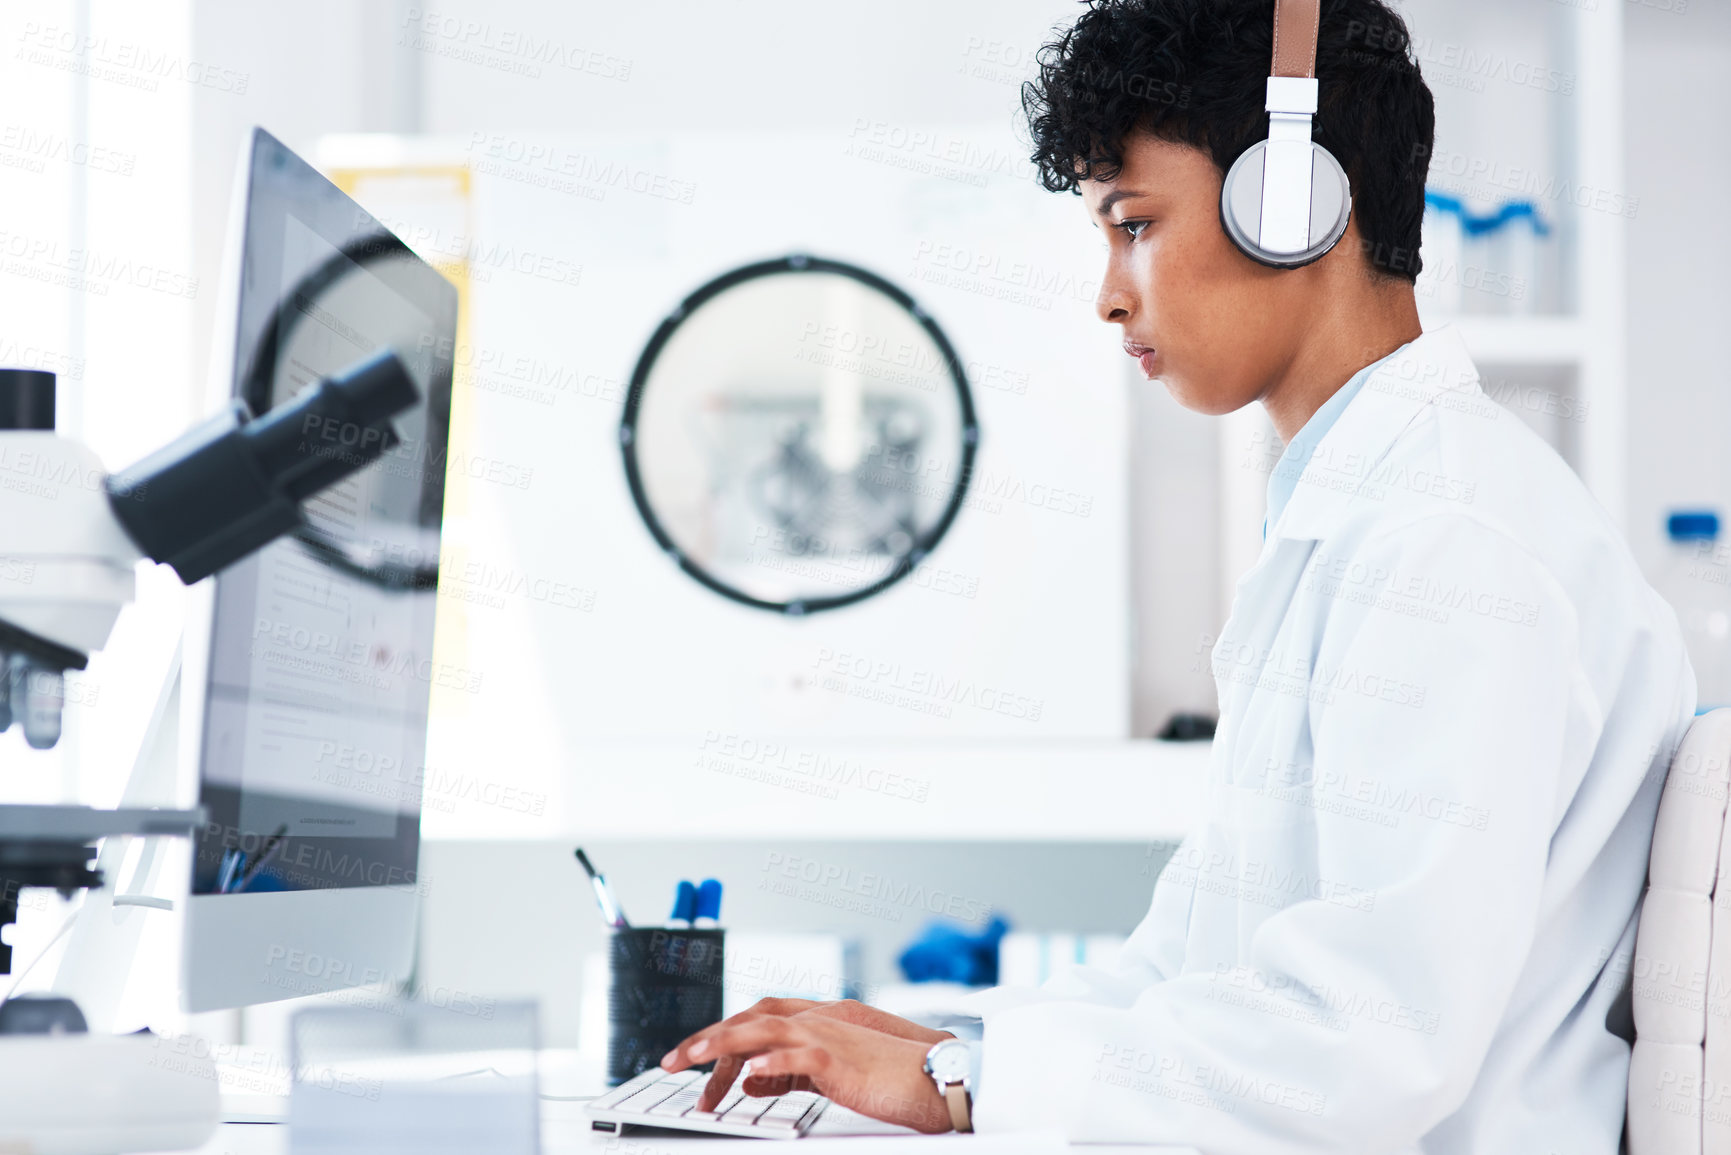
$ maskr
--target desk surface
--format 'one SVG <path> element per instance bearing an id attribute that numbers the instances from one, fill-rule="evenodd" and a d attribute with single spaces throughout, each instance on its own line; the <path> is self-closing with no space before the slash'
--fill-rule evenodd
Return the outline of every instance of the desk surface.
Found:
<path id="1" fill-rule="evenodd" d="M 575 1152 L 615 1155 L 696 1155 L 735 1155 L 742 1150 L 768 1155 L 787 1149 L 772 1139 L 727 1139 L 702 1133 L 686 1136 L 668 1131 L 644 1131 L 617 1138 L 591 1130 L 582 1103 L 545 1103 L 542 1113 L 542 1154 L 565 1155 Z M 950 1155 L 972 1152 L 981 1155 L 1061 1155 L 1076 1150 L 1096 1155 L 1201 1155 L 1188 1146 L 1067 1145 L 1058 1134 L 1012 1134 L 1008 1136 L 982 1136 L 978 1134 L 936 1134 L 932 1136 L 855 1136 L 848 1138 L 825 1138 L 815 1132 L 804 1139 L 793 1139 L 790 1155 L 882 1155 L 889 1143 L 916 1143 L 935 1155 L 946 1155 L 929 1145 L 958 1145 Z M 281 1124 L 222 1124 L 207 1144 L 187 1155 L 288 1155 L 290 1130 Z M 735 1152 L 719 1152 L 723 1145 Z"/>
<path id="2" fill-rule="evenodd" d="M 883 1155 L 887 1145 L 917 1144 L 934 1155 L 945 1155 L 930 1145 L 955 1145 L 952 1155 L 967 1152 L 996 1155 L 1062 1155 L 1069 1150 L 1084 1150 L 1091 1155 L 1199 1155 L 1194 1149 L 1168 1146 L 1089 1145 L 1074 1148 L 1054 1133 L 997 1136 L 862 1134 L 847 1128 L 845 1122 L 825 1131 L 820 1124 L 807 1138 L 793 1141 L 791 1151 L 803 1155 Z M 582 1104 L 546 1102 L 542 1110 L 542 1155 L 603 1155 L 696 1155 L 700 1152 L 721 1155 L 720 1147 L 768 1155 L 790 1150 L 777 1141 L 727 1138 L 652 1130 L 636 1131 L 619 1138 L 591 1130 Z M 222 1124 L 211 1141 L 197 1151 L 195 1155 L 287 1155 L 289 1129 L 283 1124 Z"/>
<path id="3" fill-rule="evenodd" d="M 1004 1135 L 955 1135 L 922 1136 L 833 1106 L 805 1138 L 791 1141 L 740 1139 L 653 1129 L 634 1129 L 621 1137 L 591 1129 L 584 1102 L 543 1100 L 541 1104 L 541 1155 L 724 1155 L 794 1153 L 798 1155 L 885 1155 L 886 1145 L 921 1144 L 924 1150 L 939 1155 L 929 1144 L 970 1144 L 964 1150 L 979 1155 L 1062 1155 L 1073 1149 L 1057 1132 Z M 579 1052 L 550 1049 L 540 1052 L 541 1092 L 552 1096 L 592 1096 L 606 1092 L 601 1063 Z M 224 1123 L 206 1146 L 184 1155 L 288 1155 L 288 1126 L 280 1123 Z M 1075 1145 L 1091 1155 L 1200 1155 L 1194 1148 L 1159 1145 L 1092 1145 Z M 232 1109 L 248 1097 L 225 1099 L 225 1108 Z M 286 1100 L 278 1100 L 277 1108 L 286 1108 Z"/>

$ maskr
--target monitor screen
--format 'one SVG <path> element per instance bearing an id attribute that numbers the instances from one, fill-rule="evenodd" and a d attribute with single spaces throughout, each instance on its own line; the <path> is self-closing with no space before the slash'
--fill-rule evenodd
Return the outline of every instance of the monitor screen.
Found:
<path id="1" fill-rule="evenodd" d="M 284 538 L 217 575 L 202 716 L 199 795 L 209 819 L 195 846 L 194 895 L 411 884 L 415 879 L 429 703 L 433 685 L 447 679 L 434 653 L 435 569 L 439 554 L 456 310 L 456 290 L 350 198 L 262 130 L 254 134 L 236 331 L 233 392 L 259 414 L 275 407 L 309 384 L 387 347 L 401 357 L 424 402 L 393 421 L 399 439 L 376 462 L 306 503 L 304 533 Z M 357 430 L 330 422 L 301 431 L 315 453 L 353 454 Z M 336 564 L 332 558 L 377 558 L 379 567 Z"/>

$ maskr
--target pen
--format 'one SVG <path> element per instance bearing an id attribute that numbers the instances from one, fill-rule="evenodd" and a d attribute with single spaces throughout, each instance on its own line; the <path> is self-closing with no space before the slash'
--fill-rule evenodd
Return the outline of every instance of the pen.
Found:
<path id="1" fill-rule="evenodd" d="M 611 927 L 617 929 L 626 929 L 630 926 L 621 909 L 613 897 L 604 877 L 593 866 L 580 846 L 575 851 L 575 857 L 588 875 L 604 920 Z"/>
<path id="2" fill-rule="evenodd" d="M 245 867 L 234 887 L 234 891 L 244 891 L 261 870 L 274 859 L 284 846 L 289 827 L 286 823 L 280 825 L 276 832 L 267 839 L 258 857 Z"/>
<path id="3" fill-rule="evenodd" d="M 722 884 L 716 879 L 706 879 L 697 887 L 695 916 L 692 921 L 692 926 L 700 928 L 712 928 L 718 925 L 722 893 Z"/>

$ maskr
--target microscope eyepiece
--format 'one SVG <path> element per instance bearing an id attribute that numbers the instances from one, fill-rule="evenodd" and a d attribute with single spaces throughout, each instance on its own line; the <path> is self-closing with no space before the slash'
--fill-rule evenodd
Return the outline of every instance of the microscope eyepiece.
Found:
<path id="1" fill-rule="evenodd" d="M 129 536 L 147 556 L 172 567 L 188 585 L 252 553 L 302 524 L 301 503 L 360 470 L 400 442 L 389 420 L 419 401 L 419 392 L 399 358 L 387 349 L 303 390 L 289 402 L 256 419 L 240 401 L 134 465 L 107 478 L 109 505 Z"/>

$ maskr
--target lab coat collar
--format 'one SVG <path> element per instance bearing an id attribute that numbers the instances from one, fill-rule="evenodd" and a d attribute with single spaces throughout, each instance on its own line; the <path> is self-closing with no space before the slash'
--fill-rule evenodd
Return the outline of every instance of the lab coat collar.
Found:
<path id="1" fill-rule="evenodd" d="M 1269 546 L 1277 539 L 1321 540 L 1340 525 L 1361 485 L 1370 480 L 1398 437 L 1438 396 L 1453 390 L 1478 389 L 1478 374 L 1461 336 L 1451 325 L 1424 333 L 1378 365 L 1364 385 L 1315 447 L 1278 522 L 1269 529 Z"/>

